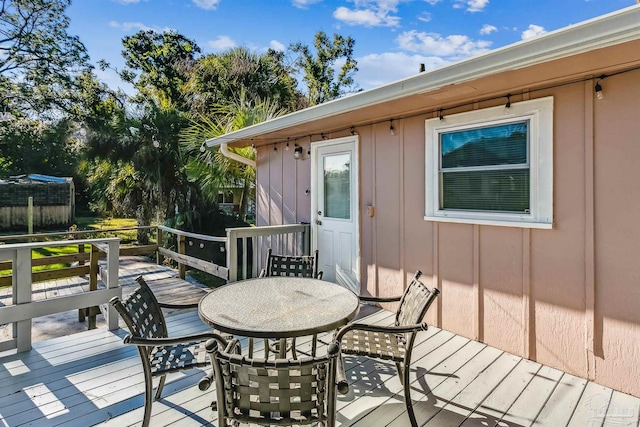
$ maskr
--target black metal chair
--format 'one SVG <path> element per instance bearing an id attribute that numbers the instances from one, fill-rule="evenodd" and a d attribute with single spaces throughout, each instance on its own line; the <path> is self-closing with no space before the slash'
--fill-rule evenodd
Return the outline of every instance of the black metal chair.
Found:
<path id="1" fill-rule="evenodd" d="M 267 251 L 267 255 L 265 267 L 261 271 L 259 277 L 281 276 L 314 278 L 322 280 L 323 271 L 318 271 L 318 250 L 314 250 L 314 255 L 297 256 L 293 256 L 273 254 L 271 247 Z M 269 352 L 278 353 L 280 342 L 271 340 L 265 340 L 264 344 L 265 358 L 268 358 Z M 296 341 L 293 337 L 287 344 L 287 351 L 291 351 L 294 358 L 296 357 Z M 312 343 L 312 355 L 316 355 L 317 340 L 317 336 L 314 336 Z M 251 358 L 253 351 L 253 340 L 250 340 L 249 345 L 250 345 L 249 354 Z"/>
<path id="2" fill-rule="evenodd" d="M 331 345 L 324 357 L 309 357 L 297 360 L 276 360 L 254 359 L 242 357 L 239 342 L 235 338 L 221 351 L 219 341 L 212 340 L 207 343 L 208 351 L 212 351 L 217 397 L 218 426 L 237 425 L 243 423 L 286 426 L 323 423 L 328 427 L 335 427 L 335 405 L 336 401 L 335 388 L 336 362 L 339 351 L 338 345 Z"/>
<path id="3" fill-rule="evenodd" d="M 208 354 L 205 347 L 206 341 L 212 338 L 219 340 L 220 336 L 212 332 L 179 337 L 169 338 L 165 318 L 162 312 L 162 308 L 195 308 L 198 304 L 169 304 L 159 303 L 148 285 L 142 277 L 137 277 L 138 286 L 123 302 L 118 296 L 111 299 L 110 304 L 114 306 L 126 324 L 130 332 L 124 339 L 124 343 L 137 346 L 143 367 L 145 382 L 145 406 L 142 426 L 149 426 L 153 399 L 153 378 L 160 377 L 155 396 L 155 400 L 160 398 L 165 382 L 166 374 L 194 368 L 207 368 L 212 369 L 211 358 Z M 209 381 L 201 381 L 200 388 L 204 391 L 212 381 L 208 375 Z"/>
<path id="4" fill-rule="evenodd" d="M 272 249 L 268 249 L 267 253 L 266 266 L 261 272 L 259 277 L 278 276 L 308 277 L 311 278 L 322 279 L 322 271 L 318 272 L 318 250 L 314 250 L 314 255 L 302 256 L 293 256 L 273 254 Z"/>
<path id="5" fill-rule="evenodd" d="M 417 271 L 402 296 L 386 298 L 367 297 L 361 296 L 360 300 L 364 302 L 400 302 L 396 313 L 394 326 L 382 326 L 354 323 L 345 326 L 338 331 L 335 336 L 335 341 L 340 344 L 342 354 L 365 356 L 377 359 L 388 360 L 395 362 L 404 390 L 404 394 L 407 411 L 412 426 L 418 426 L 413 409 L 410 391 L 409 375 L 412 352 L 417 333 L 427 329 L 428 325 L 422 321 L 428 309 L 440 292 L 437 288 L 428 289 L 419 279 L 422 273 Z M 337 382 L 339 391 L 348 390 L 348 385 L 344 376 L 344 371 L 340 365 L 337 369 Z"/>

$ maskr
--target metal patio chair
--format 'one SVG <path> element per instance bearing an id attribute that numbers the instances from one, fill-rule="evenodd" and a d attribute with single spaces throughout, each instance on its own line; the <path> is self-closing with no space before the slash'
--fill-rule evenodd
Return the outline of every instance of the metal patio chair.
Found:
<path id="1" fill-rule="evenodd" d="M 360 301 L 365 302 L 400 302 L 395 317 L 395 322 L 393 326 L 383 326 L 354 323 L 345 326 L 338 331 L 335 336 L 335 341 L 340 344 L 342 354 L 365 356 L 377 359 L 388 360 L 395 362 L 400 379 L 404 389 L 404 394 L 407 411 L 412 426 L 418 426 L 413 409 L 410 391 L 409 375 L 412 352 L 417 333 L 427 329 L 427 323 L 421 323 L 428 309 L 440 292 L 437 288 L 428 289 L 419 279 L 422 273 L 417 271 L 402 296 L 383 298 L 361 296 Z M 337 367 L 337 382 L 339 391 L 348 390 L 348 385 L 341 365 Z"/>
<path id="2" fill-rule="evenodd" d="M 314 255 L 298 256 L 293 256 L 273 254 L 271 247 L 267 252 L 266 267 L 261 272 L 259 277 L 278 276 L 309 277 L 309 278 L 322 279 L 323 272 L 318 270 L 318 250 L 314 250 Z"/>
<path id="3" fill-rule="evenodd" d="M 244 423 L 285 426 L 321 423 L 328 427 L 335 427 L 335 406 L 336 402 L 335 387 L 336 362 L 340 347 L 332 344 L 324 357 L 309 357 L 297 360 L 280 359 L 276 360 L 252 359 L 242 356 L 238 340 L 234 339 L 221 351 L 219 341 L 212 340 L 207 344 L 208 350 L 212 352 L 217 396 L 218 426 L 226 426 Z"/>
<path id="4" fill-rule="evenodd" d="M 195 308 L 198 304 L 171 304 L 159 303 L 148 285 L 141 276 L 136 279 L 139 285 L 123 302 L 118 296 L 111 299 L 110 304 L 114 306 L 126 324 L 130 332 L 124 339 L 124 343 L 137 346 L 143 368 L 145 381 L 145 406 L 142 426 L 149 426 L 153 399 L 160 399 L 167 374 L 194 368 L 211 368 L 211 357 L 207 354 L 205 346 L 206 341 L 212 338 L 221 338 L 213 332 L 169 338 L 165 318 L 162 312 L 162 308 Z M 160 378 L 154 397 L 153 393 L 153 381 L 156 376 Z M 209 382 L 201 381 L 200 389 L 205 390 L 211 381 L 209 374 Z"/>

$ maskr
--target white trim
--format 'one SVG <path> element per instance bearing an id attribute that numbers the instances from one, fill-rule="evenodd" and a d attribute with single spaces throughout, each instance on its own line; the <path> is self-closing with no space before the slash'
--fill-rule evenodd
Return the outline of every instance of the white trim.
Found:
<path id="1" fill-rule="evenodd" d="M 497 73 L 518 69 L 634 40 L 640 38 L 640 5 L 635 5 L 608 14 L 554 31 L 525 41 L 521 41 L 460 62 L 409 77 L 402 80 L 364 91 L 302 110 L 205 141 L 208 146 L 245 141 L 258 136 L 314 121 L 329 118 L 370 106 L 430 91 Z"/>
<path id="2" fill-rule="evenodd" d="M 357 284 L 361 289 L 361 246 L 360 213 L 360 177 L 359 140 L 359 135 L 353 135 L 345 137 L 327 140 L 312 142 L 310 146 L 311 152 L 311 180 L 310 185 L 312 190 L 311 193 L 311 247 L 314 251 L 317 247 L 317 237 L 318 233 L 316 224 L 318 208 L 317 192 L 318 184 L 317 179 L 318 167 L 317 163 L 318 149 L 321 148 L 350 143 L 354 143 L 354 156 L 353 161 L 356 165 L 352 169 L 354 185 L 353 188 L 353 200 L 354 210 L 353 214 L 355 222 L 356 256 L 356 264 L 355 269 Z"/>
<path id="3" fill-rule="evenodd" d="M 546 97 L 512 104 L 508 110 L 501 106 L 472 111 L 448 116 L 443 120 L 437 118 L 425 120 L 425 220 L 434 221 L 536 228 L 553 228 L 553 97 Z M 530 213 L 526 214 L 477 211 L 444 210 L 440 208 L 440 198 L 441 186 L 439 172 L 440 153 L 439 148 L 439 133 L 472 127 L 518 121 L 529 120 L 529 148 L 528 159 L 530 175 Z"/>

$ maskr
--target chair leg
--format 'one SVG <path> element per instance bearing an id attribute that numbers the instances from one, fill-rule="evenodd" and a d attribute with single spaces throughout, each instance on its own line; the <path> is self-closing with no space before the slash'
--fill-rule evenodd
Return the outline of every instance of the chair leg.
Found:
<path id="1" fill-rule="evenodd" d="M 162 391 L 165 383 L 166 377 L 166 375 L 164 375 L 160 377 L 160 378 L 158 386 L 156 390 L 155 396 L 155 400 L 159 400 L 161 396 Z"/>
<path id="2" fill-rule="evenodd" d="M 153 378 L 149 375 L 145 375 L 145 399 L 144 414 L 143 418 L 142 427 L 148 427 L 150 422 L 151 413 L 153 400 Z"/>
<path id="3" fill-rule="evenodd" d="M 404 395 L 407 412 L 412 427 L 418 427 L 418 425 L 413 408 L 410 390 L 411 389 L 409 376 L 410 370 L 408 365 L 396 364 L 398 369 L 398 373 L 402 382 L 404 390 Z"/>

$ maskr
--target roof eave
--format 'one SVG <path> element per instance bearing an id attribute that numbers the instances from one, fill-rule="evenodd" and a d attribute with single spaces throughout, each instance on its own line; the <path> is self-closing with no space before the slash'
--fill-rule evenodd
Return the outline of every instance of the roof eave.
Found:
<path id="1" fill-rule="evenodd" d="M 307 122 L 325 119 L 369 106 L 405 97 L 429 92 L 450 85 L 462 83 L 489 75 L 542 63 L 634 40 L 640 38 L 640 5 L 634 5 L 624 9 L 548 33 L 533 39 L 522 41 L 461 61 L 391 83 L 301 110 L 205 141 L 208 146 L 217 146 L 224 142 L 228 144 L 250 140 L 264 134 L 281 130 Z"/>

